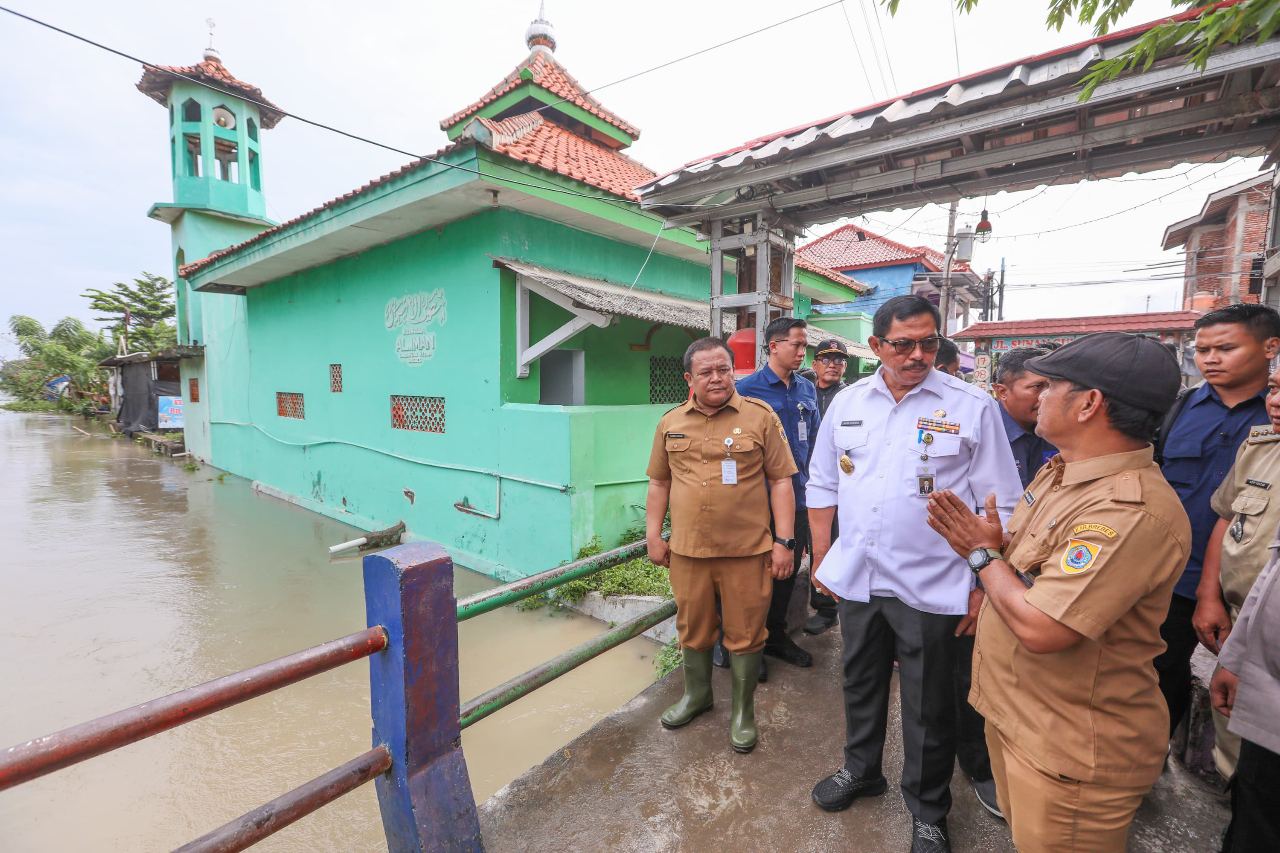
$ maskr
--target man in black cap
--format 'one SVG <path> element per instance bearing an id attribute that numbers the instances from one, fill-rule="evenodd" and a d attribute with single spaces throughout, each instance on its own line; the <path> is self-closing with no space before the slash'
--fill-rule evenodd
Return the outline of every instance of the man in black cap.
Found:
<path id="1" fill-rule="evenodd" d="M 834 397 L 848 385 L 843 380 L 847 366 L 848 352 L 846 345 L 838 339 L 827 339 L 818 343 L 813 364 L 820 422 Z M 804 632 L 811 635 L 819 635 L 836 624 L 838 617 L 838 604 L 835 599 L 819 591 L 815 586 L 810 585 L 810 604 L 815 612 L 808 619 L 803 627 Z M 838 519 L 833 519 L 831 537 L 834 542 L 838 537 Z"/>
<path id="2" fill-rule="evenodd" d="M 1152 661 L 1163 648 L 1159 627 L 1191 547 L 1191 526 L 1182 504 L 1153 461 L 1152 435 L 1177 394 L 1180 383 L 1178 364 L 1157 341 L 1121 333 L 1089 335 L 1027 362 L 1026 369 L 1051 380 L 1041 399 L 1036 432 L 1061 450 L 1031 481 L 1004 531 L 992 497 L 983 517 L 949 491 L 930 498 L 930 525 L 966 558 L 987 593 L 979 618 L 970 700 L 987 721 L 986 733 L 999 799 L 1019 852 L 1076 851 L 1122 853 L 1135 811 L 1160 774 L 1166 752 L 1168 711 L 1159 691 Z"/>

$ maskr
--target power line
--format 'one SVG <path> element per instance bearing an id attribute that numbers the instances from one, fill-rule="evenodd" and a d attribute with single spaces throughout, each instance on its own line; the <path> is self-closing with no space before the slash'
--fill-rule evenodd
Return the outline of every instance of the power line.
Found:
<path id="1" fill-rule="evenodd" d="M 871 29 L 865 6 L 865 0 L 858 0 L 858 4 L 864 23 L 864 31 L 867 41 L 871 48 L 878 75 L 885 98 L 897 93 L 891 93 L 885 79 L 885 75 L 882 66 L 882 58 Z M 846 21 L 849 18 L 846 12 Z"/>
<path id="2" fill-rule="evenodd" d="M 881 46 L 884 51 L 886 60 L 886 64 L 895 93 L 899 90 L 893 70 L 888 47 L 883 30 L 876 0 L 870 0 L 875 17 L 877 28 L 879 34 Z"/>
<path id="3" fill-rule="evenodd" d="M 951 32 L 953 43 L 957 77 L 961 76 L 961 70 L 956 21 L 955 7 L 951 0 L 944 0 L 948 5 L 950 12 Z"/>
<path id="4" fill-rule="evenodd" d="M 856 38 L 853 27 L 843 0 L 841 0 L 840 6 L 854 49 L 855 58 L 856 57 L 867 85 L 870 96 L 874 99 L 878 97 L 872 84 L 870 76 L 867 71 L 862 55 L 862 51 Z M 882 89 L 883 87 L 883 77 L 881 77 Z"/>

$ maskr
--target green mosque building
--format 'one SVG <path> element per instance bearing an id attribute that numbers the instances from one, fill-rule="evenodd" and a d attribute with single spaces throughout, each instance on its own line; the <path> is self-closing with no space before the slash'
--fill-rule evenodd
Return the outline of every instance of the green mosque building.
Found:
<path id="1" fill-rule="evenodd" d="M 201 461 L 252 480 L 263 491 L 370 531 L 404 520 L 410 535 L 443 543 L 461 565 L 504 579 L 525 576 L 568 559 L 595 537 L 608 546 L 643 521 L 644 469 L 654 426 L 661 413 L 687 396 L 679 356 L 709 326 L 708 246 L 692 230 L 672 228 L 639 207 L 633 188 L 656 176 L 626 153 L 641 133 L 586 92 L 556 59 L 554 30 L 540 15 L 525 34 L 529 54 L 491 90 L 441 123 L 449 145 L 283 224 L 265 218 L 263 134 L 287 116 L 256 87 L 235 78 L 212 49 L 194 67 L 146 68 L 137 88 L 166 108 L 173 201 L 154 205 L 148 215 L 171 226 L 188 450 Z M 795 312 L 806 317 L 814 303 L 847 303 L 865 289 L 852 279 L 802 259 L 797 262 Z M 735 291 L 732 269 L 726 271 L 725 292 Z"/>

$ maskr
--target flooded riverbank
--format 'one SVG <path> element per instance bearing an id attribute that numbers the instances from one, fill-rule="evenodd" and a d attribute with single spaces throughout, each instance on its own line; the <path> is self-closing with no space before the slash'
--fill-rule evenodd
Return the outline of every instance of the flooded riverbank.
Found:
<path id="1" fill-rule="evenodd" d="M 251 491 L 247 482 L 206 467 L 195 471 L 97 431 L 87 438 L 71 429 L 80 419 L 0 412 L 0 686 L 0 748 L 358 630 L 365 625 L 359 559 L 328 560 L 326 546 L 358 535 L 353 528 Z M 170 849 L 365 751 L 370 743 L 367 664 L 359 662 L 0 794 L 0 850 L 31 851 Z M 637 638 L 467 730 L 463 739 L 475 796 L 482 800 L 650 684 L 656 644 Z M 574 615 L 501 609 L 461 625 L 461 692 L 464 700 L 604 630 L 599 623 Z M 384 851 L 374 788 L 369 784 L 254 848 L 272 851 Z M 459 569 L 457 593 L 464 596 L 492 584 L 485 578 Z"/>

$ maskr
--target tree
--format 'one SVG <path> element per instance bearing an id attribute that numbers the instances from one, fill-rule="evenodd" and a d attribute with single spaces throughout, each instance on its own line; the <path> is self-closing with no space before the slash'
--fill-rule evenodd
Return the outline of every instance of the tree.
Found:
<path id="1" fill-rule="evenodd" d="M 1131 47 L 1116 57 L 1095 63 L 1081 80 L 1082 87 L 1081 100 L 1087 100 L 1098 86 L 1136 68 L 1146 71 L 1159 58 L 1175 53 L 1186 53 L 1188 64 L 1203 71 L 1210 55 L 1222 46 L 1238 44 L 1248 39 L 1267 40 L 1280 28 L 1280 0 L 1245 0 L 1227 5 L 1206 4 L 1208 0 L 1169 0 L 1175 9 L 1190 9 L 1202 5 L 1197 14 L 1181 21 L 1168 21 L 1150 29 Z M 1114 24 L 1131 8 L 1134 0 L 1048 0 L 1047 26 L 1059 31 L 1069 18 L 1092 26 L 1096 36 L 1106 35 Z M 956 8 L 965 13 L 971 12 L 981 0 L 955 0 Z M 902 0 L 884 0 L 890 12 L 896 14 Z"/>
<path id="2" fill-rule="evenodd" d="M 89 331 L 80 320 L 70 317 L 62 319 L 48 331 L 35 319 L 24 315 L 13 315 L 9 321 L 9 328 L 24 358 L 5 362 L 0 368 L 0 388 L 24 400 L 40 400 L 45 382 L 64 374 L 70 377 L 73 390 L 84 395 L 102 392 L 105 378 L 97 363 L 115 353 L 112 345 L 102 334 Z"/>
<path id="3" fill-rule="evenodd" d="M 173 284 L 165 277 L 144 272 L 130 284 L 116 281 L 108 292 L 98 288 L 87 289 L 82 295 L 90 300 L 90 308 L 104 315 L 94 318 L 107 323 L 115 338 L 126 335 L 129 350 L 135 352 L 152 352 L 176 346 L 176 326 L 169 322 L 175 315 Z"/>

